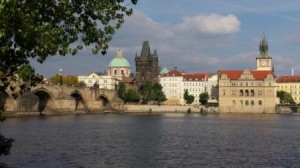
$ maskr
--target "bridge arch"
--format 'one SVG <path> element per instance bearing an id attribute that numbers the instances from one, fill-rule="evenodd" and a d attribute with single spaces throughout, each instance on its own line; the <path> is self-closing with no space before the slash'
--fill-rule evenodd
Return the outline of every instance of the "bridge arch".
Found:
<path id="1" fill-rule="evenodd" d="M 75 110 L 86 110 L 87 108 L 84 101 L 82 94 L 77 90 L 76 90 L 72 92 L 71 92 L 70 96 L 72 96 L 75 100 Z"/>
<path id="2" fill-rule="evenodd" d="M 101 102 L 102 102 L 102 106 L 105 107 L 109 107 L 110 106 L 110 102 L 107 96 L 103 94 L 100 94 L 102 95 L 98 95 L 100 96 L 98 97 Z"/>
<path id="3" fill-rule="evenodd" d="M 2 94 L 0 94 L 0 110 L 5 111 L 13 111 L 13 107 L 15 106 L 15 101 L 11 95 L 10 95 L 6 92 L 2 92 Z"/>
<path id="4" fill-rule="evenodd" d="M 41 113 L 48 110 L 54 109 L 55 107 L 54 97 L 52 93 L 47 90 L 48 89 L 40 88 L 42 89 L 38 89 L 32 92 L 37 96 L 38 96 L 39 100 L 38 111 Z"/>

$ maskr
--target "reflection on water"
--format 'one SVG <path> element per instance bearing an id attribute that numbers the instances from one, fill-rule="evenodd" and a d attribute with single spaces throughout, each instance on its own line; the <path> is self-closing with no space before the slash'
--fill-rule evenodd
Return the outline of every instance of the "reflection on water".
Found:
<path id="1" fill-rule="evenodd" d="M 300 115 L 284 115 L 266 114 L 244 115 L 239 114 L 219 115 L 179 114 L 104 114 L 102 115 L 70 116 L 17 118 L 11 118 L 0 124 L 3 134 L 16 140 L 9 156 L 1 157 L 0 162 L 5 163 L 7 167 L 139 167 L 239 167 L 300 167 L 300 153 L 299 149 L 300 141 Z"/>

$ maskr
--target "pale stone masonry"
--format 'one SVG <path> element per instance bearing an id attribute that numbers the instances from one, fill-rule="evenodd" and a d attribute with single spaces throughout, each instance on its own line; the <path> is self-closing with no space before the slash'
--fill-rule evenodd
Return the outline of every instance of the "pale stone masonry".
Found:
<path id="1" fill-rule="evenodd" d="M 264 35 L 259 45 L 260 55 L 256 59 L 256 70 L 219 70 L 218 74 L 219 96 L 219 112 L 236 112 L 243 113 L 241 112 L 254 113 L 274 113 L 277 100 L 276 95 L 276 88 L 275 75 L 273 71 L 272 63 L 272 59 L 268 54 L 268 45 Z"/>

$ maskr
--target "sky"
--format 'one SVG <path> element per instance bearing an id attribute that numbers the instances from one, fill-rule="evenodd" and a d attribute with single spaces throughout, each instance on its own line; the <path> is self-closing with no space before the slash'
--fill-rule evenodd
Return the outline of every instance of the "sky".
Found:
<path id="1" fill-rule="evenodd" d="M 65 75 L 86 75 L 92 72 L 104 72 L 108 67 L 109 62 L 114 58 L 118 50 L 122 51 L 124 56 L 129 62 L 131 66 L 131 71 L 135 73 L 135 54 L 140 55 L 142 47 L 143 41 L 148 41 L 152 52 L 156 49 L 159 60 L 159 66 L 171 70 L 175 67 L 179 70 L 192 73 L 195 72 L 202 72 L 215 73 L 219 70 L 231 70 L 256 69 L 256 58 L 259 54 L 259 42 L 264 33 L 269 43 L 269 54 L 272 58 L 276 76 L 287 75 L 291 75 L 292 67 L 294 70 L 294 75 L 300 75 L 300 0 L 294 0 L 193 0 L 139 0 L 137 5 L 129 5 L 134 11 L 130 17 L 126 17 L 124 25 L 117 31 L 109 45 L 110 47 L 107 54 L 103 57 L 101 54 L 93 55 L 90 47 L 86 47 L 75 56 L 53 56 L 49 58 L 42 65 L 32 60 L 31 63 L 35 68 L 37 73 L 41 74 L 46 77 L 51 77 L 58 73 L 59 69 L 62 68 Z"/>

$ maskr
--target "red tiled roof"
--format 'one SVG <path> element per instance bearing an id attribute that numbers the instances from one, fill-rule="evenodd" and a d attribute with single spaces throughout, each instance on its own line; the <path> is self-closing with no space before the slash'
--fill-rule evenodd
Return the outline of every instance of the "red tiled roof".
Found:
<path id="1" fill-rule="evenodd" d="M 170 76 L 182 76 L 183 74 L 177 70 L 172 70 L 170 71 L 165 75 Z"/>
<path id="2" fill-rule="evenodd" d="M 280 76 L 276 81 L 277 83 L 281 83 L 294 82 L 300 82 L 300 76 Z"/>
<path id="3" fill-rule="evenodd" d="M 200 80 L 204 81 L 207 81 L 208 79 L 208 75 L 210 74 L 206 73 L 193 73 L 191 74 L 184 74 L 183 76 L 184 80 L 197 81 L 202 81 Z"/>
<path id="4" fill-rule="evenodd" d="M 226 74 L 229 79 L 232 80 L 238 80 L 241 76 L 243 74 L 244 70 L 219 70 L 219 77 L 220 77 L 224 74 Z M 253 76 L 256 80 L 262 80 L 266 78 L 269 74 L 272 74 L 272 71 L 261 71 L 254 70 L 250 71 Z"/>

